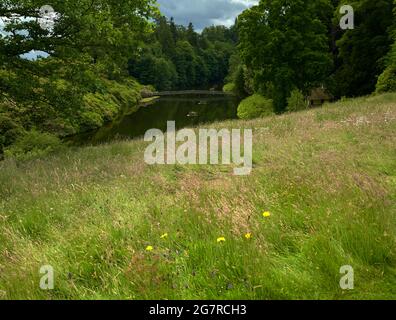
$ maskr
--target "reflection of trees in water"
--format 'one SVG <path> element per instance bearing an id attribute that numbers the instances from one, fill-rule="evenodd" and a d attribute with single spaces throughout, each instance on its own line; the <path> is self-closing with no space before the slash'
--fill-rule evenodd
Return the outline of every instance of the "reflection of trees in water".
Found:
<path id="1" fill-rule="evenodd" d="M 133 114 L 126 116 L 117 123 L 111 124 L 102 128 L 93 134 L 82 136 L 78 141 L 84 144 L 89 143 L 98 143 L 112 140 L 118 138 L 133 138 L 143 136 L 146 131 L 154 128 L 166 131 L 167 125 L 167 121 L 176 121 L 176 125 L 178 129 L 194 126 L 205 123 L 209 123 L 229 119 L 235 119 L 237 116 L 237 109 L 238 101 L 228 97 L 219 97 L 187 98 L 183 97 L 179 98 L 174 98 L 169 97 L 159 99 L 149 106 L 143 107 Z M 189 117 L 192 113 L 197 116 Z"/>

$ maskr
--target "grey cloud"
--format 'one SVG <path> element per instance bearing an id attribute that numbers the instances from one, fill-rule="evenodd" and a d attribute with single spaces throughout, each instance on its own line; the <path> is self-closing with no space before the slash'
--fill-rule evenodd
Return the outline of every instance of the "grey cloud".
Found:
<path id="1" fill-rule="evenodd" d="M 158 0 L 160 7 L 162 13 L 169 18 L 173 16 L 177 24 L 188 25 L 189 22 L 192 22 L 197 30 L 201 30 L 206 26 L 223 24 L 229 26 L 233 23 L 236 17 L 244 10 L 258 2 L 255 0 Z"/>

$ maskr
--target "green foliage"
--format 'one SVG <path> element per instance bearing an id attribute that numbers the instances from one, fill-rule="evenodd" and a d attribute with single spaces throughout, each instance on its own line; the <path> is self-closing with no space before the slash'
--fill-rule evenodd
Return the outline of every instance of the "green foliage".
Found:
<path id="1" fill-rule="evenodd" d="M 81 112 L 81 118 L 80 125 L 82 129 L 82 131 L 86 131 L 93 130 L 100 127 L 104 124 L 104 120 L 100 114 L 92 111 Z"/>
<path id="2" fill-rule="evenodd" d="M 58 14 L 55 26 L 51 29 L 42 29 L 35 19 L 28 21 L 21 20 L 7 25 L 4 30 L 8 32 L 0 37 L 0 56 L 7 57 L 6 63 L 10 65 L 23 63 L 18 56 L 34 49 L 51 53 L 52 55 L 62 59 L 81 57 L 87 55 L 99 62 L 106 62 L 107 70 L 111 69 L 110 60 L 121 69 L 125 63 L 125 55 L 136 49 L 139 36 L 149 31 L 151 25 L 147 19 L 159 14 L 154 0 L 121 0 L 117 1 L 97 0 L 94 3 L 90 0 L 79 0 L 75 3 L 61 0 L 53 0 L 50 4 Z M 42 0 L 8 0 L 0 2 L 0 16 L 9 18 L 17 14 L 27 17 L 37 17 L 39 8 L 44 5 Z"/>
<path id="3" fill-rule="evenodd" d="M 287 111 L 292 112 L 294 112 L 304 110 L 308 108 L 308 103 L 303 94 L 300 90 L 296 89 L 292 91 L 290 96 L 287 100 Z"/>
<path id="4" fill-rule="evenodd" d="M 236 51 L 231 57 L 229 63 L 229 73 L 225 81 L 227 81 L 234 84 L 234 93 L 241 98 L 244 98 L 254 93 L 254 87 L 252 79 L 248 69 L 243 63 L 239 55 Z"/>
<path id="5" fill-rule="evenodd" d="M 255 94 L 243 100 L 238 107 L 238 117 L 241 119 L 252 119 L 266 116 L 270 115 L 274 113 L 273 104 L 272 100 L 266 98 L 258 94 Z"/>
<path id="6" fill-rule="evenodd" d="M 297 0 L 293 1 L 283 0 L 261 0 L 258 5 L 244 12 L 238 19 L 238 25 L 240 40 L 239 47 L 242 59 L 247 66 L 254 71 L 254 77 L 257 87 L 262 83 L 272 82 L 275 89 L 273 97 L 276 112 L 285 111 L 287 98 L 294 87 L 304 91 L 324 80 L 331 73 L 332 61 L 329 51 L 326 22 L 322 19 L 323 15 L 330 17 L 333 13 L 331 4 L 326 0 L 313 1 Z"/>
<path id="7" fill-rule="evenodd" d="M 226 83 L 228 84 L 224 85 L 223 90 L 224 92 L 231 93 L 235 92 L 236 88 L 235 84 L 233 83 Z"/>
<path id="8" fill-rule="evenodd" d="M 63 137 L 82 132 L 99 128 L 103 124 L 114 120 L 121 114 L 126 111 L 131 112 L 137 110 L 140 97 L 140 86 L 133 80 L 113 81 L 102 79 L 96 79 L 98 87 L 95 93 L 88 91 L 78 99 L 71 97 L 69 101 L 66 99 L 67 91 L 63 91 L 62 86 L 69 88 L 69 81 L 55 81 L 52 83 L 58 87 L 58 100 L 59 105 L 51 106 L 39 101 L 32 105 L 21 102 L 17 103 L 11 103 L 11 102 L 0 104 L 0 153 L 2 148 L 6 147 L 14 143 L 16 139 L 24 134 L 25 130 L 29 131 L 33 128 L 43 132 L 48 132 L 60 137 Z M 61 96 L 64 95 L 64 101 Z"/>
<path id="9" fill-rule="evenodd" d="M 183 89 L 191 88 L 194 87 L 196 79 L 197 63 L 197 57 L 191 44 L 187 41 L 178 41 L 176 45 L 174 62 L 178 73 L 178 80 L 177 87 Z"/>
<path id="10" fill-rule="evenodd" d="M 386 68 L 383 73 L 379 76 L 378 81 L 376 87 L 376 93 L 389 92 L 396 92 L 396 23 L 395 21 L 393 27 L 391 31 L 391 36 L 394 41 L 393 45 L 389 54 L 386 59 Z M 394 17 L 396 17 L 396 2 L 395 0 Z"/>
<path id="11" fill-rule="evenodd" d="M 388 66 L 380 76 L 377 83 L 376 90 L 377 93 L 392 92 L 396 92 L 396 66 Z"/>
<path id="12" fill-rule="evenodd" d="M 55 0 L 50 3 L 59 15 L 53 30 L 42 29 L 34 18 L 28 21 L 15 19 L 13 23 L 6 23 L 5 32 L 0 32 L 0 92 L 10 103 L 0 103 L 0 119 L 8 118 L 15 120 L 16 128 L 10 128 L 9 122 L 0 132 L 0 149 L 8 146 L 25 132 L 35 128 L 41 132 L 48 132 L 61 137 L 96 128 L 107 121 L 113 120 L 125 108 L 136 109 L 140 89 L 135 81 L 125 80 L 128 55 L 136 53 L 143 37 L 151 30 L 150 19 L 157 15 L 158 11 L 153 0 L 125 0 L 115 1 L 99 0 L 94 3 L 90 0 L 80 0 L 76 3 Z M 21 16 L 34 17 L 44 2 L 32 0 L 21 1 L 10 0 L 0 3 L 0 17 L 12 17 L 16 12 Z M 33 61 L 24 59 L 20 56 L 32 50 L 38 50 L 50 53 L 49 58 Z"/>
<path id="13" fill-rule="evenodd" d="M 238 96 L 242 97 L 246 97 L 248 96 L 250 92 L 247 92 L 246 85 L 246 79 L 245 72 L 246 68 L 242 65 L 240 65 L 237 69 L 235 74 L 234 76 L 235 90 Z"/>
<path id="14" fill-rule="evenodd" d="M 173 88 L 178 76 L 177 73 L 176 68 L 172 61 L 164 57 L 158 57 L 153 54 L 150 50 L 145 50 L 142 54 L 135 58 L 129 60 L 129 71 L 131 75 L 138 79 L 142 84 L 147 85 L 152 85 L 158 90 L 163 91 L 170 90 Z"/>
<path id="15" fill-rule="evenodd" d="M 5 147 L 6 147 L 14 143 L 18 137 L 24 133 L 24 130 L 22 126 L 14 119 L 13 119 L 8 115 L 4 113 L 0 113 L 0 151 Z"/>
<path id="16" fill-rule="evenodd" d="M 143 84 L 152 84 L 159 90 L 196 89 L 222 85 L 227 75 L 230 57 L 235 52 L 236 34 L 236 29 L 219 26 L 214 26 L 204 29 L 201 35 L 196 32 L 192 23 L 187 27 L 175 25 L 173 18 L 169 21 L 164 17 L 159 17 L 156 22 L 155 33 L 146 36 L 146 44 L 141 51 L 131 57 L 129 61 L 129 73 Z"/>
<path id="17" fill-rule="evenodd" d="M 137 105 L 140 98 L 138 91 L 139 86 L 133 80 L 125 80 L 122 82 L 118 82 L 106 80 L 101 84 L 103 85 L 101 92 L 91 93 L 87 93 L 83 98 L 83 106 L 81 116 L 76 119 L 81 131 L 85 131 L 95 129 L 101 127 L 106 122 L 114 121 L 122 112 L 126 111 L 130 112 L 137 108 Z"/>
<path id="18" fill-rule="evenodd" d="M 313 88 L 324 85 L 335 97 L 367 95 L 373 92 L 378 79 L 377 92 L 392 90 L 394 69 L 392 61 L 396 53 L 387 55 L 395 38 L 388 35 L 395 20 L 392 10 L 396 8 L 394 0 L 371 1 L 367 0 L 343 1 L 334 0 L 306 1 L 293 1 L 290 5 L 287 0 L 261 0 L 258 5 L 244 12 L 238 19 L 240 42 L 239 46 L 242 62 L 251 73 L 251 77 L 254 81 L 254 91 L 273 98 L 277 113 L 285 110 L 287 99 L 294 87 L 306 93 Z M 339 23 L 341 18 L 340 5 L 350 5 L 354 8 L 355 28 L 351 30 L 340 30 Z M 243 78 L 239 76 L 240 84 Z M 236 74 L 234 67 L 232 74 Z M 246 76 L 244 80 L 246 88 Z"/>
<path id="19" fill-rule="evenodd" d="M 33 130 L 26 133 L 19 137 L 13 145 L 5 149 L 4 153 L 6 158 L 12 158 L 16 159 L 21 160 L 29 159 L 37 157 L 41 157 L 58 150 L 61 148 L 61 142 L 59 138 L 51 134 L 47 133 L 43 133 Z"/>
<path id="20" fill-rule="evenodd" d="M 339 66 L 336 71 L 335 76 L 335 82 L 337 85 L 335 92 L 336 96 L 360 96 L 369 94 L 374 91 L 378 77 L 382 73 L 385 68 L 385 58 L 390 49 L 392 42 L 387 32 L 394 22 L 392 11 L 394 0 L 383 0 L 379 1 L 367 0 L 360 0 L 356 1 L 342 1 L 342 4 L 353 5 L 355 16 L 355 29 L 344 31 L 341 38 L 337 43 L 339 53 L 337 62 Z M 337 13 L 335 19 L 335 23 L 339 22 L 340 15 Z"/>

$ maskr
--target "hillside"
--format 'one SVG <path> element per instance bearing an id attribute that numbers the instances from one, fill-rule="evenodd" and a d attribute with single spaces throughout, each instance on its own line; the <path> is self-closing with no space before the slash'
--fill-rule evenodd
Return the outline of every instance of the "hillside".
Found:
<path id="1" fill-rule="evenodd" d="M 250 121 L 233 121 L 211 124 L 212 128 L 254 128 L 254 168 L 251 176 L 239 177 L 232 175 L 232 168 L 225 166 L 148 166 L 142 159 L 146 143 L 138 140 L 112 143 L 107 145 L 66 150 L 61 154 L 23 162 L 8 160 L 0 163 L 0 299 L 127 299 L 328 299 L 396 299 L 396 93 L 326 104 L 323 108 Z M 55 268 L 55 291 L 42 291 L 39 286 L 40 277 L 39 268 L 49 264 Z M 355 272 L 355 289 L 347 292 L 340 289 L 340 266 L 351 265 Z M 226 242 L 217 242 L 218 237 L 224 237 Z M 262 216 L 267 210 L 271 216 Z M 251 232 L 250 240 L 244 236 Z"/>

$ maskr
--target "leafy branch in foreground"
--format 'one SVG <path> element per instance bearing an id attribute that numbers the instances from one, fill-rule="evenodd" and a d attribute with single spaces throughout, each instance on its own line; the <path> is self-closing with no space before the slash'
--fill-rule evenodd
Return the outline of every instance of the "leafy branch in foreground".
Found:
<path id="1" fill-rule="evenodd" d="M 137 51 L 146 35 L 152 31 L 151 19 L 158 16 L 158 9 L 154 0 L 85 0 L 71 1 L 55 0 L 50 3 L 56 13 L 53 26 L 49 28 L 42 28 L 39 22 L 40 8 L 48 3 L 35 0 L 7 0 L 0 3 L 0 15 L 6 23 L 0 34 L 0 90 L 1 94 L 0 107 L 0 121 L 4 118 L 13 119 L 20 132 L 33 129 L 64 135 L 81 131 L 103 124 L 104 119 L 113 118 L 122 106 L 118 98 L 124 95 L 137 96 L 137 87 L 135 82 L 131 84 L 131 80 L 126 80 L 128 56 Z M 23 55 L 40 52 L 48 58 L 28 59 Z M 100 99 L 108 102 L 100 105 L 86 102 L 93 96 Z M 14 141 L 0 142 L 0 150 Z M 17 107 L 12 103 L 6 103 L 5 100 L 16 102 Z M 111 96 L 115 91 L 119 93 L 117 97 Z M 120 89 L 121 84 L 125 84 L 125 88 Z M 136 98 L 129 101 L 132 105 Z"/>

